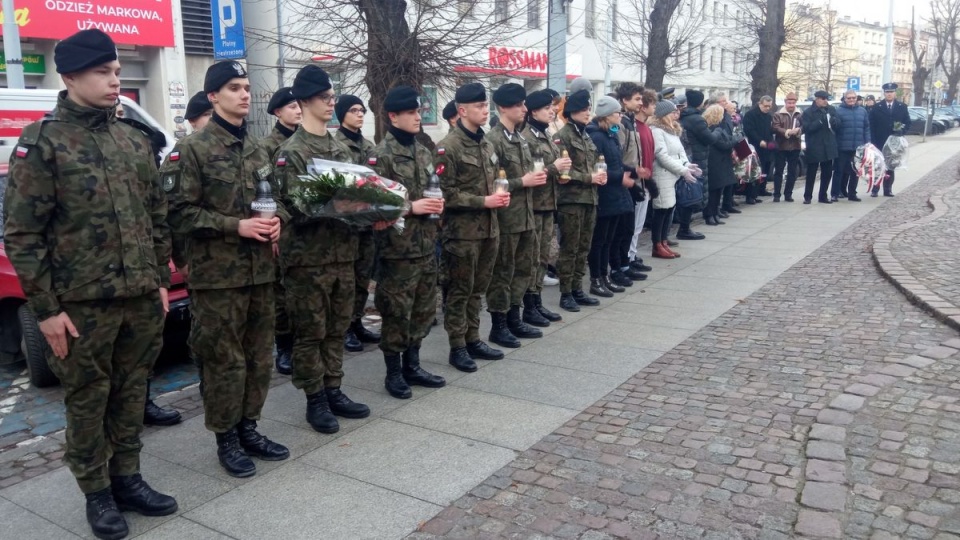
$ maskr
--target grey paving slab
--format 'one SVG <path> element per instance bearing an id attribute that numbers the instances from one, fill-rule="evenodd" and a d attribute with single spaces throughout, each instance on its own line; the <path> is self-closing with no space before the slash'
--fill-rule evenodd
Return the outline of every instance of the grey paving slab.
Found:
<path id="1" fill-rule="evenodd" d="M 726 281 L 736 281 L 754 284 L 759 280 L 766 281 L 775 277 L 785 269 L 781 267 L 773 268 L 734 268 L 725 266 L 710 260 L 706 260 L 678 272 L 676 276 L 686 276 L 700 278 L 718 279 Z"/>
<path id="2" fill-rule="evenodd" d="M 497 362 L 485 369 L 455 382 L 455 386 L 517 398 L 555 406 L 573 409 L 584 409 L 614 389 L 623 382 L 623 378 L 572 370 L 514 359 L 510 358 Z M 607 355 L 605 351 L 603 355 L 594 355 L 586 361 L 600 363 L 605 361 Z"/>
<path id="3" fill-rule="evenodd" d="M 77 535 L 86 538 L 94 537 L 85 518 L 84 498 L 69 470 L 64 467 L 9 488 L 0 493 L 3 497 Z M 144 478 L 155 489 L 173 496 L 177 499 L 180 513 L 188 511 L 227 492 L 232 485 L 146 454 L 142 454 L 141 467 Z M 143 533 L 173 519 L 176 515 L 160 517 L 147 517 L 132 513 L 124 513 L 132 536 Z"/>
<path id="4" fill-rule="evenodd" d="M 387 395 L 384 389 L 385 365 L 382 353 L 378 352 L 374 354 L 366 354 L 355 358 L 344 364 L 344 383 L 353 388 L 358 388 L 379 394 Z M 449 383 L 466 375 L 449 365 L 448 360 L 449 349 L 444 342 L 443 347 L 430 347 L 427 352 L 433 356 L 427 360 L 422 347 L 421 352 L 421 362 L 431 361 L 430 365 L 424 365 L 424 368 L 434 374 L 443 376 Z M 435 390 L 417 386 L 414 392 L 415 396 L 425 395 Z M 441 349 L 442 353 L 433 353 L 437 349 Z"/>
<path id="5" fill-rule="evenodd" d="M 202 525 L 241 540 L 273 538 L 289 540 L 326 538 L 335 539 L 369 539 L 384 540 L 403 537 L 419 522 L 436 514 L 440 507 L 414 498 L 300 463 L 291 463 L 280 470 L 237 489 L 188 513 L 186 517 Z"/>
<path id="6" fill-rule="evenodd" d="M 694 330 L 678 328 L 643 326 L 638 323 L 606 320 L 593 318 L 579 322 L 566 330 L 564 336 L 568 339 L 573 339 L 605 345 L 609 344 L 630 345 L 652 350 L 666 351 L 672 348 L 694 333 Z M 604 353 L 597 351 L 596 356 L 602 357 Z"/>
<path id="7" fill-rule="evenodd" d="M 667 289 L 673 291 L 684 291 L 702 294 L 706 291 L 719 291 L 733 298 L 741 298 L 747 296 L 759 288 L 760 283 L 756 282 L 730 281 L 729 280 L 700 277 L 674 275 L 652 285 L 650 289 Z"/>
<path id="8" fill-rule="evenodd" d="M 596 314 L 595 318 L 633 323 L 643 326 L 651 325 L 675 328 L 698 329 L 710 322 L 723 312 L 719 310 L 701 310 L 654 303 L 645 304 L 624 301 L 612 305 Z"/>
<path id="9" fill-rule="evenodd" d="M 604 347 L 604 357 L 602 361 L 595 360 L 597 349 L 596 344 L 574 339 L 563 338 L 563 334 L 559 334 L 555 338 L 539 342 L 528 347 L 522 347 L 508 357 L 549 366 L 567 368 L 572 370 L 609 375 L 622 380 L 631 376 L 659 357 L 663 352 L 626 345 L 609 344 Z"/>
<path id="10" fill-rule="evenodd" d="M 231 537 L 182 517 L 178 517 L 144 534 L 136 537 L 141 540 L 229 540 L 233 537 Z"/>
<path id="11" fill-rule="evenodd" d="M 336 444 L 324 446 L 304 456 L 301 461 L 320 468 L 436 504 L 446 505 L 468 491 L 516 457 L 516 452 L 506 448 L 385 419 L 379 419 L 339 439 Z"/>
<path id="12" fill-rule="evenodd" d="M 0 520 L 2 531 L 0 537 L 21 540 L 75 539 L 80 537 L 24 508 L 0 498 Z M 82 498 L 74 503 L 82 504 Z"/>
<path id="13" fill-rule="evenodd" d="M 454 386 L 450 386 L 388 414 L 386 418 L 480 441 L 520 451 L 524 450 L 577 414 L 579 410 L 550 406 L 489 393 L 479 392 Z"/>
<path id="14" fill-rule="evenodd" d="M 723 268 L 735 269 L 764 269 L 784 271 L 804 257 L 799 254 L 788 254 L 784 252 L 780 254 L 769 254 L 753 251 L 753 256 L 734 256 L 726 255 L 726 250 L 722 254 L 718 254 L 709 258 L 707 262 Z"/>
<path id="15" fill-rule="evenodd" d="M 368 405 L 371 410 L 371 416 L 364 419 L 349 419 L 339 418 L 340 430 L 337 434 L 331 435 L 316 433 L 305 419 L 306 399 L 303 391 L 295 388 L 290 383 L 273 388 L 262 412 L 263 417 L 292 426 L 320 439 L 318 444 L 304 450 L 310 450 L 328 442 L 338 436 L 351 431 L 402 405 L 403 401 L 392 398 L 382 388 L 378 391 L 372 391 L 354 387 L 348 384 L 343 384 L 342 389 L 352 400 Z"/>

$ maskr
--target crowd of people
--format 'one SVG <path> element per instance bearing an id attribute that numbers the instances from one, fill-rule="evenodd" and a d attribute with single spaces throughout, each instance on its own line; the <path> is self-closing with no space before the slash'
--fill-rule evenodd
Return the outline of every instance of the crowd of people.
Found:
<path id="1" fill-rule="evenodd" d="M 480 83 L 463 84 L 442 113 L 451 130 L 430 149 L 422 141 L 419 91 L 403 84 L 390 89 L 383 103 L 387 134 L 375 145 L 360 132 L 367 111 L 361 98 L 335 94 L 328 73 L 313 64 L 299 70 L 291 87 L 278 89 L 268 107 L 278 123 L 263 141 L 247 132 L 251 88 L 244 66 L 234 61 L 217 62 L 206 71 L 203 91 L 192 97 L 185 115 L 194 128 L 157 167 L 148 134 L 116 118 L 120 67 L 114 42 L 100 30 L 84 30 L 57 44 L 54 61 L 66 87 L 52 115 L 25 128 L 12 159 L 6 193 L 5 248 L 51 350 L 50 367 L 62 382 L 66 398 L 66 462 L 86 497 L 86 516 L 96 537 L 115 540 L 129 534 L 121 510 L 165 516 L 178 510 L 176 499 L 153 490 L 140 476 L 140 452 L 148 376 L 161 348 L 171 258 L 190 286 L 192 319 L 189 344 L 199 368 L 206 427 L 215 434 L 219 464 L 233 477 L 255 475 L 254 459 L 287 460 L 290 450 L 260 433 L 258 425 L 274 366 L 305 393 L 307 422 L 319 433 L 336 433 L 339 419 L 368 417 L 369 407 L 351 400 L 342 390 L 344 350 L 363 350 L 363 343 L 378 343 L 385 361 L 385 390 L 397 399 L 411 398 L 413 386 L 443 387 L 446 380 L 423 369 L 419 346 L 435 322 L 438 293 L 442 295 L 450 365 L 466 373 L 478 370 L 476 360 L 499 360 L 505 354 L 480 338 L 480 315 L 484 299 L 493 324 L 487 341 L 514 349 L 563 317 L 543 304 L 541 293 L 553 263 L 550 247 L 556 238 L 560 249 L 555 265 L 562 311 L 575 312 L 625 291 L 653 269 L 641 256 L 640 232 L 651 229 L 651 259 L 679 258 L 677 243 L 706 237 L 692 228 L 694 212 L 702 212 L 707 226 L 718 226 L 738 211 L 734 189 L 744 184 L 747 205 L 768 194 L 762 181 L 741 171 L 752 157 L 774 180 L 773 200 L 791 202 L 801 151 L 807 164 L 805 202 L 810 203 L 817 169 L 821 175 L 819 202 L 828 203 L 831 174 L 835 179 L 831 196 L 857 200 L 851 151 L 868 139 L 882 148 L 882 137 L 909 127 L 891 93 L 867 115 L 849 98 L 836 110 L 819 91 L 813 106 L 800 115 L 793 94 L 776 114 L 768 96 L 741 118 L 724 93 L 654 91 L 629 82 L 593 102 L 590 81 L 575 79 L 564 94 L 550 89 L 527 92 L 522 85 L 506 83 L 491 93 Z M 364 232 L 337 220 L 309 215 L 293 201 L 293 188 L 315 158 L 365 165 L 406 187 L 410 203 L 402 231 L 383 220 Z M 371 279 L 376 281 L 375 305 L 382 319 L 380 334 L 363 327 L 362 318 Z M 265 194 L 276 201 L 275 216 L 253 213 L 251 202 Z M 154 407 L 145 414 L 152 423 L 173 423 L 180 416 Z M 439 177 L 442 199 L 424 194 L 432 177 Z M 496 106 L 499 122 L 487 131 L 490 98 Z M 883 190 L 892 197 L 892 172 Z M 341 128 L 327 130 L 335 115 Z"/>

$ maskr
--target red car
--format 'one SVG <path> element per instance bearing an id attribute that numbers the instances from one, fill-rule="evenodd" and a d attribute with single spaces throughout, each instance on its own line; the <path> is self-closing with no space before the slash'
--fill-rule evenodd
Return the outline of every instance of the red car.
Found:
<path id="1" fill-rule="evenodd" d="M 47 358 L 50 353 L 48 344 L 39 329 L 35 316 L 28 306 L 17 276 L 7 257 L 3 244 L 3 227 L 0 219 L 0 364 L 7 364 L 25 360 L 31 383 L 40 388 L 57 384 L 58 380 L 48 366 Z M 186 338 L 189 332 L 189 296 L 183 278 L 171 262 L 171 287 L 169 291 L 170 310 L 168 314 L 164 331 L 164 350 L 186 350 Z M 3 162 L 0 166 L 0 216 L 2 212 L 8 165 Z"/>

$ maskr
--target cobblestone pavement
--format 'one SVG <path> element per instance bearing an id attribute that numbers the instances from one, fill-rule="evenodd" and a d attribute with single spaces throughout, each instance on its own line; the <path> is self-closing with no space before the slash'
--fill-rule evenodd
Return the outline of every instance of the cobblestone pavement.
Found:
<path id="1" fill-rule="evenodd" d="M 940 343 L 960 347 L 956 333 L 914 306 L 878 273 L 869 254 L 874 237 L 885 228 L 927 215 L 928 194 L 955 183 L 958 159 L 954 158 L 778 277 L 544 439 L 411 534 L 409 538 L 786 538 L 800 536 L 839 538 L 960 538 L 960 382 L 956 379 L 960 353 Z M 951 253 L 958 250 L 955 229 L 952 236 Z"/>

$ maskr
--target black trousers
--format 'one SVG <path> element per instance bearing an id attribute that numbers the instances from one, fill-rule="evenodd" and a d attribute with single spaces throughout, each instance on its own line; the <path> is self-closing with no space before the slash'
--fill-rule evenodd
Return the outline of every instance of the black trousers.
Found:
<path id="1" fill-rule="evenodd" d="M 722 209 L 728 210 L 734 207 L 733 198 L 734 192 L 736 187 L 734 183 L 723 188 L 722 193 Z"/>
<path id="2" fill-rule="evenodd" d="M 887 177 L 883 180 L 883 184 L 884 194 L 892 194 L 892 186 L 895 179 L 895 170 L 887 170 Z M 875 186 L 872 191 L 874 193 L 879 193 L 879 186 Z"/>
<path id="3" fill-rule="evenodd" d="M 630 262 L 629 253 L 635 226 L 635 212 L 631 211 L 620 215 L 615 228 L 616 229 L 613 238 L 613 243 L 610 252 L 610 267 L 614 270 L 622 270 L 628 267 Z"/>
<path id="4" fill-rule="evenodd" d="M 804 194 L 805 201 L 812 200 L 813 190 L 814 184 L 816 180 L 817 171 L 819 168 L 820 174 L 819 200 L 825 200 L 828 196 L 828 192 L 833 171 L 833 160 L 828 160 L 817 163 L 808 163 Z"/>
<path id="5" fill-rule="evenodd" d="M 837 158 L 834 162 L 833 183 L 831 190 L 832 197 L 848 196 L 848 197 L 855 196 L 858 178 L 853 165 L 855 151 L 846 151 L 840 150 Z"/>
<path id="6" fill-rule="evenodd" d="M 686 207 L 675 207 L 677 217 L 679 224 L 679 231 L 689 230 L 692 220 L 692 216 L 695 208 L 691 206 Z"/>
<path id="7" fill-rule="evenodd" d="M 711 189 L 708 192 L 708 199 L 706 208 L 704 210 L 704 216 L 705 218 L 718 215 L 723 188 Z"/>
<path id="8" fill-rule="evenodd" d="M 598 216 L 596 221 L 590 250 L 588 254 L 588 263 L 591 279 L 596 279 L 608 275 L 608 264 L 610 260 L 611 248 L 613 244 L 614 237 L 617 231 L 617 225 L 620 219 L 620 215 L 612 216 Z"/>
<path id="9" fill-rule="evenodd" d="M 797 179 L 799 163 L 800 150 L 776 151 L 776 159 L 774 177 L 774 196 L 778 198 L 781 194 L 781 187 L 784 188 L 782 194 L 787 197 L 792 197 L 792 193 Z M 785 168 L 787 173 L 786 184 L 787 185 L 783 186 Z"/>
<path id="10" fill-rule="evenodd" d="M 654 245 L 667 240 L 673 212 L 673 207 L 666 209 L 654 209 L 653 214 L 653 220 L 651 226 L 651 237 Z"/>

